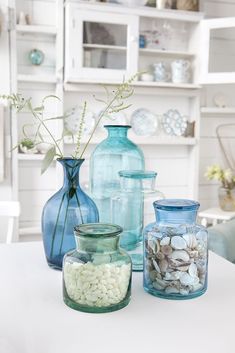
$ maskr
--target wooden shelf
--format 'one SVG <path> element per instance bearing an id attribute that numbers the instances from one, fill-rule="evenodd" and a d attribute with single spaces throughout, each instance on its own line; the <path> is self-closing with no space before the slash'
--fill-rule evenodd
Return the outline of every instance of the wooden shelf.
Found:
<path id="1" fill-rule="evenodd" d="M 55 84 L 57 82 L 56 77 L 57 76 L 49 75 L 36 75 L 22 74 L 18 74 L 17 79 L 20 82 L 29 82 L 44 83 L 48 83 Z"/>
<path id="2" fill-rule="evenodd" d="M 195 55 L 196 54 L 183 51 L 177 51 L 165 50 L 157 49 L 143 48 L 139 48 L 139 52 L 141 55 L 158 56 L 174 58 L 177 57 L 186 57 L 191 58 L 195 56 Z"/>
<path id="3" fill-rule="evenodd" d="M 83 44 L 83 48 L 90 49 L 96 49 L 109 50 L 113 50 L 126 51 L 127 49 L 127 47 L 122 46 L 110 45 L 94 44 Z"/>
<path id="4" fill-rule="evenodd" d="M 197 141 L 196 138 L 186 137 L 164 136 L 139 136 L 135 135 L 132 133 L 130 133 L 129 136 L 132 141 L 137 144 L 142 145 L 196 145 Z M 99 143 L 107 137 L 107 135 L 103 134 L 98 134 L 91 140 L 90 144 L 94 145 Z M 73 140 L 71 137 L 67 137 L 63 140 L 65 144 L 74 144 Z M 83 144 L 87 142 L 87 141 L 89 137 L 88 135 L 86 139 L 82 139 L 81 143 Z"/>
<path id="5" fill-rule="evenodd" d="M 52 26 L 48 26 L 32 25 L 18 25 L 16 26 L 16 30 L 18 33 L 25 34 L 41 34 L 50 36 L 54 36 L 57 34 L 57 30 L 56 27 Z"/>
<path id="6" fill-rule="evenodd" d="M 201 107 L 201 113 L 204 114 L 209 114 L 207 115 L 211 114 L 215 115 L 216 114 L 234 114 L 235 116 L 235 107 L 227 107 L 223 108 L 215 107 Z"/>

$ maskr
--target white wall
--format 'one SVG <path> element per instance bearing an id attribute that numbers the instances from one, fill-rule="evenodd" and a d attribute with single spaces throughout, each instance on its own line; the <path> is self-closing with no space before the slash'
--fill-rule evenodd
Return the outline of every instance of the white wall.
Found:
<path id="1" fill-rule="evenodd" d="M 228 123 L 235 123 L 235 115 L 225 115 L 222 114 L 218 115 L 201 115 L 201 133 L 200 156 L 200 173 L 199 180 L 200 184 L 199 189 L 199 200 L 201 204 L 201 210 L 218 205 L 217 191 L 219 184 L 215 182 L 208 181 L 204 176 L 205 172 L 207 166 L 213 164 L 220 164 L 225 166 L 217 139 L 216 134 L 216 127 L 221 124 Z M 222 1 L 216 0 L 218 1 L 202 1 L 207 18 L 214 17 L 230 17 L 235 16 L 235 0 L 230 0 Z M 227 96 L 228 105 L 235 106 L 234 96 L 235 98 L 235 84 L 233 85 L 220 85 L 222 86 L 214 85 L 205 87 L 202 93 L 202 105 L 212 106 L 214 105 L 213 98 L 216 93 L 222 92 Z M 218 60 L 218 57 L 221 52 L 221 46 L 219 46 L 214 54 L 214 60 Z M 233 43 L 234 47 L 235 49 L 235 43 Z"/>

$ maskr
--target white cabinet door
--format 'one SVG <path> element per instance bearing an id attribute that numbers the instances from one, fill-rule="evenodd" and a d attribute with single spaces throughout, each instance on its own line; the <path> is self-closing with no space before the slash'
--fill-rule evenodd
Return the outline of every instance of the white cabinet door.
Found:
<path id="1" fill-rule="evenodd" d="M 91 11 L 82 9 L 78 5 L 69 3 L 66 7 L 66 22 L 65 29 L 66 33 L 65 54 L 65 78 L 66 82 L 121 82 L 124 76 L 129 77 L 137 72 L 138 50 L 138 17 L 133 15 L 117 14 L 107 13 L 100 11 Z"/>
<path id="2" fill-rule="evenodd" d="M 200 83 L 206 84 L 235 83 L 235 17 L 231 18 L 225 18 L 206 20 L 201 20 L 201 42 L 200 65 Z"/>

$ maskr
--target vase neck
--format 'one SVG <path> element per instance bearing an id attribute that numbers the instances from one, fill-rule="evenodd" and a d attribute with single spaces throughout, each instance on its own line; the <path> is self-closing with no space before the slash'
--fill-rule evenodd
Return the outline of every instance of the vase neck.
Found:
<path id="1" fill-rule="evenodd" d="M 189 200 L 164 199 L 166 200 L 161 200 L 154 202 L 154 206 L 156 218 L 157 223 L 161 225 L 171 225 L 171 224 L 175 226 L 184 224 L 189 225 L 194 225 L 196 222 L 197 211 L 199 207 L 199 203 Z"/>
<path id="2" fill-rule="evenodd" d="M 64 177 L 63 188 L 69 187 L 73 187 L 72 186 L 75 188 L 80 187 L 79 181 L 79 177 L 80 167 L 84 161 L 84 159 L 75 159 L 66 158 L 62 159 L 58 159 L 58 161 L 62 164 L 64 173 Z"/>
<path id="3" fill-rule="evenodd" d="M 108 138 L 127 138 L 128 130 L 130 127 L 131 126 L 123 125 L 105 125 L 104 127 L 107 129 L 108 133 Z"/>

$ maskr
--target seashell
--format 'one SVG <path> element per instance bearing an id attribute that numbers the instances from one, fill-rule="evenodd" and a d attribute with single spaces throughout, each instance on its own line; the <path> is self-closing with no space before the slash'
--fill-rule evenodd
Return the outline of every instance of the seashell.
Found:
<path id="1" fill-rule="evenodd" d="M 149 277 L 151 281 L 154 281 L 157 276 L 158 272 L 155 270 L 153 270 L 149 272 Z"/>
<path id="2" fill-rule="evenodd" d="M 193 251 L 188 251 L 189 256 L 192 258 L 198 258 L 198 251 L 196 250 L 191 250 Z"/>
<path id="3" fill-rule="evenodd" d="M 182 265 L 182 261 L 181 263 L 180 261 L 169 258 L 168 260 L 169 262 L 169 267 L 174 269 L 179 266 Z M 169 270 L 168 271 L 169 273 Z"/>
<path id="4" fill-rule="evenodd" d="M 180 236 L 173 236 L 171 239 L 171 244 L 174 249 L 180 250 L 185 249 L 187 248 L 187 244 L 185 240 Z"/>
<path id="5" fill-rule="evenodd" d="M 178 266 L 176 269 L 179 271 L 184 272 L 188 271 L 189 267 L 189 265 L 186 265 L 185 264 Z"/>
<path id="6" fill-rule="evenodd" d="M 196 277 L 198 272 L 197 267 L 195 263 L 191 263 L 188 270 L 189 275 L 193 277 Z"/>
<path id="7" fill-rule="evenodd" d="M 169 284 L 163 280 L 159 279 L 157 279 L 156 278 L 155 283 L 159 283 L 157 284 L 159 285 L 163 288 L 164 288 Z"/>
<path id="8" fill-rule="evenodd" d="M 153 287 L 158 290 L 162 290 L 165 288 L 163 287 L 156 282 L 153 282 Z"/>
<path id="9" fill-rule="evenodd" d="M 167 281 L 172 280 L 174 281 L 180 279 L 180 278 L 182 274 L 180 271 L 175 271 L 170 273 L 168 272 L 166 273 L 164 279 L 165 280 Z"/>
<path id="10" fill-rule="evenodd" d="M 159 264 L 159 265 L 161 272 L 166 272 L 166 271 L 168 267 L 168 261 L 164 259 L 160 261 Z"/>
<path id="11" fill-rule="evenodd" d="M 191 249 L 195 248 L 197 245 L 197 240 L 194 234 L 192 233 L 187 233 L 189 234 L 185 234 L 183 237 L 186 242 L 187 246 Z"/>
<path id="12" fill-rule="evenodd" d="M 167 288 L 166 286 L 165 293 L 168 294 L 178 294 L 179 293 L 179 289 L 178 289 L 174 287 L 168 286 Z"/>
<path id="13" fill-rule="evenodd" d="M 162 278 L 161 274 L 157 272 L 156 278 L 161 279 L 162 279 Z"/>
<path id="14" fill-rule="evenodd" d="M 196 291 L 201 289 L 203 286 L 201 283 L 196 283 L 198 284 L 194 284 L 192 288 L 192 291 Z"/>
<path id="15" fill-rule="evenodd" d="M 169 245 L 165 245 L 161 247 L 161 251 L 164 255 L 169 256 L 172 252 L 173 251 L 171 246 Z"/>
<path id="16" fill-rule="evenodd" d="M 185 272 L 181 274 L 180 280 L 181 284 L 187 286 L 194 285 L 194 283 L 195 279 L 192 277 L 186 272 Z"/>
<path id="17" fill-rule="evenodd" d="M 156 258 L 160 260 L 162 260 L 166 257 L 165 256 L 162 252 L 158 252 L 156 255 Z"/>
<path id="18" fill-rule="evenodd" d="M 181 288 L 179 291 L 181 295 L 188 295 L 189 293 L 189 289 Z"/>
<path id="19" fill-rule="evenodd" d="M 162 246 L 171 244 L 170 243 L 170 237 L 166 236 L 160 241 L 160 245 Z"/>
<path id="20" fill-rule="evenodd" d="M 181 260 L 187 262 L 189 261 L 189 257 L 188 253 L 184 250 L 176 250 L 174 251 L 173 251 L 171 255 L 171 259 L 177 260 Z"/>
<path id="21" fill-rule="evenodd" d="M 149 250 L 149 247 L 154 254 L 159 251 L 160 251 L 160 247 L 159 242 L 158 240 L 149 240 L 147 243 L 147 247 Z"/>
<path id="22" fill-rule="evenodd" d="M 204 242 L 206 243 L 207 241 L 207 232 L 204 230 L 200 230 L 196 235 L 196 237 L 199 241 Z"/>
<path id="23" fill-rule="evenodd" d="M 161 273 L 161 271 L 156 261 L 154 259 L 152 260 L 153 264 L 154 267 L 157 272 Z"/>

